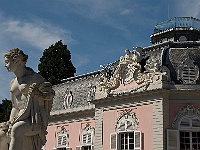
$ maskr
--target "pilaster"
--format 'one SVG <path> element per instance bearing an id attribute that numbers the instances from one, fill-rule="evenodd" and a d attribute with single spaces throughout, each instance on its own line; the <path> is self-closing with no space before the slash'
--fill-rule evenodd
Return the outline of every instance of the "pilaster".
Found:
<path id="1" fill-rule="evenodd" d="M 102 137 L 103 133 L 102 135 L 103 130 L 102 132 L 103 124 L 103 109 L 101 108 L 96 108 L 95 113 L 95 134 L 94 145 L 94 149 L 97 150 L 102 150 L 103 146 L 102 148 L 103 136 Z"/>
<path id="2" fill-rule="evenodd" d="M 167 94 L 161 99 L 156 100 L 153 104 L 153 149 L 160 150 L 166 150 L 167 148 L 167 136 L 166 129 L 169 128 L 169 101 L 168 94 Z"/>
<path id="3" fill-rule="evenodd" d="M 163 99 L 158 99 L 160 100 L 156 100 L 153 104 L 153 149 L 156 150 L 163 150 L 164 148 L 164 140 L 163 142 L 164 134 L 163 136 L 164 131 L 163 126 L 164 126 L 163 121 Z"/>

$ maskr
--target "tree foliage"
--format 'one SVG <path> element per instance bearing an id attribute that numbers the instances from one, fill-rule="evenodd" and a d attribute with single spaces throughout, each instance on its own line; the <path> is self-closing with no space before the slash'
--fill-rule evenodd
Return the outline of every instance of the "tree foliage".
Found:
<path id="1" fill-rule="evenodd" d="M 75 72 L 76 72 L 76 68 L 73 65 L 71 61 L 71 54 L 69 50 L 67 49 L 67 45 L 65 45 L 61 42 L 63 41 L 61 40 L 52 45 L 48 48 L 44 50 L 43 55 L 40 59 L 40 62 L 38 66 L 39 73 L 48 81 L 53 85 L 61 83 L 61 80 L 64 79 L 71 77 L 73 77 Z"/>
<path id="2" fill-rule="evenodd" d="M 10 100 L 4 99 L 6 100 L 2 100 L 2 104 L 0 104 L 0 122 L 4 122 L 8 121 L 10 117 L 10 113 L 12 108 L 12 104 Z"/>

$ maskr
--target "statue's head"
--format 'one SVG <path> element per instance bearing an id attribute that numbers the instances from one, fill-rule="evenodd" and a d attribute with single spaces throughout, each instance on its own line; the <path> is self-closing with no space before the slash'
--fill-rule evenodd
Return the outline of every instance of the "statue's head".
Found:
<path id="1" fill-rule="evenodd" d="M 25 53 L 21 50 L 17 48 L 15 48 L 13 49 L 8 51 L 4 56 L 4 58 L 6 58 L 12 61 L 17 64 L 21 65 L 25 65 L 27 61 L 28 57 L 28 55 L 24 54 Z"/>

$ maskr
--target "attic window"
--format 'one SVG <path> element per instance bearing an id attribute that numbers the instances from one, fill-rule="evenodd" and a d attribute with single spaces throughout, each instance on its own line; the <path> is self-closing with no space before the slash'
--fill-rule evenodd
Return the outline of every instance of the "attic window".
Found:
<path id="1" fill-rule="evenodd" d="M 187 83 L 193 83 L 195 79 L 195 66 L 193 65 L 184 65 L 183 70 L 183 80 Z"/>
<path id="2" fill-rule="evenodd" d="M 199 70 L 198 66 L 194 64 L 194 61 L 190 59 L 186 59 L 185 62 L 182 63 L 184 64 L 180 65 L 179 69 L 178 67 L 178 79 L 184 84 L 195 84 L 199 76 Z"/>

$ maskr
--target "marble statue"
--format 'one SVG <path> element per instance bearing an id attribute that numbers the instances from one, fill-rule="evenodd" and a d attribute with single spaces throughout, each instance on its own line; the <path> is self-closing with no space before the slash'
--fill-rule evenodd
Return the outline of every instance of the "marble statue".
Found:
<path id="1" fill-rule="evenodd" d="M 45 80 L 42 76 L 35 72 L 30 68 L 25 66 L 29 55 L 24 54 L 22 50 L 16 48 L 7 52 L 4 56 L 5 62 L 5 66 L 8 71 L 14 73 L 16 77 L 10 81 L 10 89 L 12 105 L 12 108 L 9 121 L 0 125 L 0 150 L 40 150 L 43 145 L 47 142 L 45 137 L 47 133 L 46 131 L 54 94 L 55 94 L 50 83 L 45 81 Z"/>
<path id="2" fill-rule="evenodd" d="M 68 91 L 66 95 L 64 96 L 64 100 L 63 105 L 65 110 L 66 109 L 71 108 L 73 100 L 73 96 L 71 91 Z"/>

